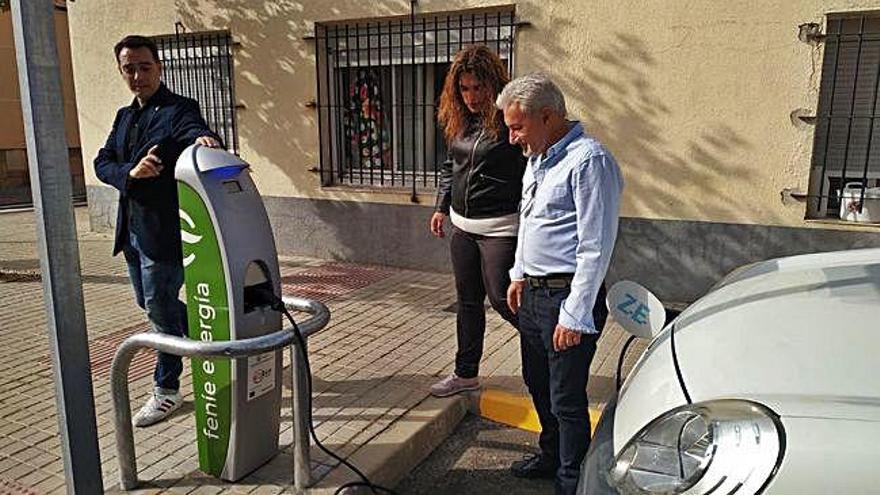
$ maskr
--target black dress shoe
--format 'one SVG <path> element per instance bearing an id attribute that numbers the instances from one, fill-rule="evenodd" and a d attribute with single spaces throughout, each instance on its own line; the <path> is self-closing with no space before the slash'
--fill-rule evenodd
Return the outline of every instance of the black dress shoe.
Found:
<path id="1" fill-rule="evenodd" d="M 519 478 L 540 479 L 554 479 L 558 467 L 558 463 L 550 460 L 546 457 L 539 454 L 526 455 L 522 460 L 514 462 L 511 466 L 511 471 L 514 476 Z"/>

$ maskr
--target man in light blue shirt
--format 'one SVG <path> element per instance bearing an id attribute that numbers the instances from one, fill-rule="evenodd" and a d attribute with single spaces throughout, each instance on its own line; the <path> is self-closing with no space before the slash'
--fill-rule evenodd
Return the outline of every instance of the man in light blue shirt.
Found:
<path id="1" fill-rule="evenodd" d="M 504 113 L 511 143 L 519 144 L 529 158 L 524 177 L 520 214 L 519 239 L 507 297 L 509 306 L 519 316 L 523 373 L 542 425 L 540 440 L 541 453 L 512 465 L 513 474 L 520 477 L 555 477 L 557 494 L 574 494 L 580 465 L 589 445 L 590 426 L 586 392 L 590 363 L 595 352 L 597 339 L 607 316 L 603 283 L 617 235 L 619 200 L 623 184 L 619 169 L 614 159 L 601 143 L 586 134 L 580 123 L 567 121 L 564 97 L 559 89 L 545 74 L 532 74 L 511 81 L 498 97 L 496 104 Z"/>

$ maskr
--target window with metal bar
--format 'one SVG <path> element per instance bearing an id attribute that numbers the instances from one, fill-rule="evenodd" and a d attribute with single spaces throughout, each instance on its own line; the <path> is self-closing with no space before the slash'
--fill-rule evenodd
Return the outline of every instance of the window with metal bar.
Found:
<path id="1" fill-rule="evenodd" d="M 835 217 L 852 219 L 853 207 L 861 214 L 868 202 L 880 200 L 871 198 L 879 189 L 872 189 L 880 185 L 880 125 L 875 125 L 875 121 L 880 115 L 880 100 L 877 93 L 880 88 L 880 12 L 867 14 L 828 15 L 813 152 L 807 216 L 811 218 Z"/>
<path id="2" fill-rule="evenodd" d="M 152 37 L 157 45 L 163 66 L 163 82 L 175 93 L 194 99 L 199 102 L 202 113 L 209 127 L 221 137 L 228 150 L 238 154 L 238 142 L 234 88 L 232 39 L 229 31 L 212 31 L 210 32 L 178 33 Z"/>
<path id="3" fill-rule="evenodd" d="M 500 7 L 363 20 L 315 23 L 317 65 L 317 97 L 320 143 L 320 172 L 323 185 L 345 185 L 406 188 L 414 192 L 436 188 L 440 166 L 446 157 L 446 146 L 441 128 L 436 124 L 436 107 L 450 63 L 460 49 L 471 44 L 483 44 L 497 52 L 512 74 L 516 24 L 514 6 Z"/>

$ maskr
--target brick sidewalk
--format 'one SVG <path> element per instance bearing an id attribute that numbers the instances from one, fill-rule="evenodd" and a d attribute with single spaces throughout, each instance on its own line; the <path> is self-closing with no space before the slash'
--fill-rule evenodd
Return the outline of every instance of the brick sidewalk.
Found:
<path id="1" fill-rule="evenodd" d="M 451 275 L 286 256 L 281 261 L 283 293 L 320 300 L 329 306 L 332 316 L 327 328 L 310 339 L 309 349 L 314 377 L 314 417 L 318 436 L 332 451 L 361 463 L 382 482 L 395 482 L 402 474 L 381 464 L 403 457 L 412 465 L 427 453 L 412 450 L 431 436 L 423 451 L 442 441 L 443 430 L 431 425 L 433 421 L 445 421 L 450 429 L 459 418 L 463 399 L 433 399 L 427 393 L 428 385 L 452 369 L 455 347 L 454 289 Z M 0 214 L 0 390 L 0 493 L 65 493 L 55 408 L 55 401 L 32 212 Z M 108 370 L 117 345 L 129 335 L 148 329 L 147 320 L 134 304 L 123 259 L 110 257 L 112 238 L 89 232 L 84 208 L 77 209 L 81 267 L 105 488 L 111 491 L 119 484 Z M 209 478 L 198 471 L 190 373 L 188 363 L 181 381 L 186 403 L 168 422 L 135 431 L 139 478 L 145 481 L 143 493 L 276 493 L 292 491 L 289 373 L 284 379 L 281 440 L 282 454 L 235 485 Z M 514 331 L 491 310 L 487 316 L 487 331 L 482 371 L 486 386 L 525 394 L 520 376 L 519 343 Z M 613 325 L 606 329 L 594 362 L 590 384 L 590 398 L 604 398 L 613 388 L 614 367 L 623 332 Z M 151 391 L 153 355 L 144 351 L 132 364 L 130 385 L 133 410 L 139 407 Z M 317 488 L 329 489 L 354 478 L 312 446 L 313 475 L 318 481 Z"/>

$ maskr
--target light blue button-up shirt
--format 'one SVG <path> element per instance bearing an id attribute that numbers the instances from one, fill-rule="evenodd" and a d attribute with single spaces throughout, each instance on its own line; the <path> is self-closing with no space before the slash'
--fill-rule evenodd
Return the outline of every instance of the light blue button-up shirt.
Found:
<path id="1" fill-rule="evenodd" d="M 595 139 L 586 135 L 580 122 L 573 122 L 568 133 L 541 156 L 534 156 L 529 159 L 523 179 L 523 191 L 520 209 L 519 235 L 514 264 L 509 274 L 512 280 L 522 280 L 524 275 L 541 276 L 574 273 L 569 296 L 562 303 L 558 323 L 570 329 L 584 333 L 597 333 L 591 311 L 609 265 L 617 234 L 619 203 L 623 182 L 617 163 L 605 147 Z"/>

